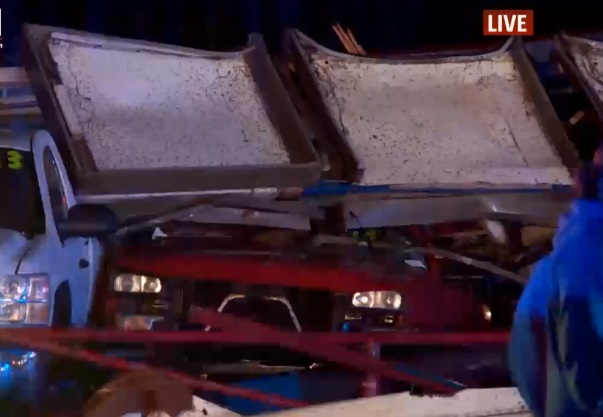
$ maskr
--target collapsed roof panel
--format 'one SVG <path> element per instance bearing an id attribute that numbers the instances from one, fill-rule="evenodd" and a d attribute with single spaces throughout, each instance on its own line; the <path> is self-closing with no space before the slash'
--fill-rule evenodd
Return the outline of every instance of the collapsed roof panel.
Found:
<path id="1" fill-rule="evenodd" d="M 588 38 L 571 36 L 566 34 L 561 34 L 556 37 L 554 44 L 557 53 L 563 67 L 569 74 L 574 81 L 578 81 L 573 86 L 580 86 L 592 104 L 598 115 L 600 127 L 603 127 L 603 42 Z"/>
<path id="2" fill-rule="evenodd" d="M 562 40 L 564 52 L 571 58 L 576 68 L 582 76 L 584 81 L 591 87 L 596 94 L 599 100 L 603 103 L 603 42 L 589 39 L 565 35 L 561 35 L 558 39 Z"/>
<path id="3" fill-rule="evenodd" d="M 197 56 L 184 56 L 169 54 L 152 54 L 138 50 L 124 50 L 95 47 L 59 33 L 52 33 L 48 42 L 49 50 L 63 84 L 55 87 L 66 89 L 66 102 L 61 104 L 63 108 L 72 107 L 75 115 L 69 126 L 71 132 L 82 133 L 99 170 L 280 164 L 289 163 L 289 157 L 278 133 L 270 122 L 254 83 L 249 68 L 240 56 L 216 60 Z"/>
<path id="4" fill-rule="evenodd" d="M 48 27 L 28 26 L 26 32 L 29 43 L 29 65 L 26 66 L 45 117 L 53 122 L 53 134 L 64 141 L 73 157 L 78 172 L 77 180 L 84 192 L 117 194 L 150 193 L 244 188 L 297 186 L 314 183 L 322 171 L 310 143 L 259 37 L 252 37 L 249 45 L 240 51 L 224 53 L 208 52 L 108 37 Z"/>
<path id="5" fill-rule="evenodd" d="M 532 80 L 526 80 L 525 71 L 514 52 L 501 52 L 485 56 L 398 60 L 373 59 L 341 54 L 326 49 L 298 32 L 291 32 L 292 47 L 298 69 L 312 75 L 306 78 L 305 86 L 321 97 L 316 109 L 327 113 L 336 130 L 350 149 L 359 165 L 357 181 L 366 185 L 398 185 L 411 187 L 436 186 L 512 186 L 529 187 L 543 185 L 570 184 L 570 174 L 561 159 L 572 160 L 574 152 L 541 86 L 529 86 L 529 82 L 538 82 L 534 73 Z M 561 144 L 564 153 L 572 153 L 562 158 L 556 145 Z"/>

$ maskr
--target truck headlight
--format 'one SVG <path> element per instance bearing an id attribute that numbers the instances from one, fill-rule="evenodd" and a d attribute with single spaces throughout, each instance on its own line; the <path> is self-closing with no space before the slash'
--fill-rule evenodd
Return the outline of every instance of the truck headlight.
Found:
<path id="1" fill-rule="evenodd" d="M 366 292 L 361 292 L 355 293 L 352 299 L 352 305 L 356 307 L 396 310 L 400 309 L 402 302 L 402 298 L 399 293 L 392 291 L 370 291 Z"/>
<path id="2" fill-rule="evenodd" d="M 117 292 L 142 293 L 159 293 L 161 290 L 161 280 L 158 278 L 135 274 L 119 274 L 114 281 L 114 290 Z"/>
<path id="3" fill-rule="evenodd" d="M 25 275 L 20 275 L 0 276 L 0 322 L 11 323 L 40 324 L 47 324 L 49 319 L 49 279 L 48 275 L 42 274 L 27 274 Z"/>

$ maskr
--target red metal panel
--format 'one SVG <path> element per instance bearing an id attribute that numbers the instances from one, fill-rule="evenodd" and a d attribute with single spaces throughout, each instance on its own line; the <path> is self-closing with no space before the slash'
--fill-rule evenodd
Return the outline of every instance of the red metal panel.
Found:
<path id="1" fill-rule="evenodd" d="M 467 331 L 482 328 L 485 323 L 470 288 L 446 284 L 432 280 L 412 281 L 406 285 L 402 294 L 404 302 L 404 311 L 401 324 L 405 327 L 417 328 L 423 330 L 436 330 L 451 329 Z"/>
<path id="2" fill-rule="evenodd" d="M 403 290 L 404 286 L 400 281 L 399 275 L 381 276 L 366 271 L 346 269 L 342 268 L 307 264 L 288 263 L 265 260 L 259 260 L 231 257 L 216 257 L 182 254 L 170 254 L 155 257 L 119 255 L 116 260 L 116 267 L 125 270 L 163 277 L 176 277 L 186 279 L 227 281 L 251 285 L 267 285 L 326 290 L 341 293 L 353 293 L 363 291 L 388 290 Z"/>
<path id="3" fill-rule="evenodd" d="M 269 334 L 243 333 L 236 331 L 210 332 L 202 331 L 180 331 L 136 332 L 119 330 L 59 329 L 42 328 L 38 329 L 16 328 L 0 330 L 0 334 L 8 334 L 13 337 L 46 339 L 63 342 L 84 342 L 138 344 L 193 344 L 200 343 L 250 344 L 275 345 L 283 339 L 283 334 Z M 506 332 L 403 332 L 399 331 L 385 332 L 352 333 L 328 333 L 312 332 L 296 334 L 306 340 L 316 343 L 351 344 L 355 345 L 366 343 L 370 340 L 381 345 L 457 346 L 468 345 L 503 345 L 508 343 L 510 335 Z"/>
<path id="4" fill-rule="evenodd" d="M 36 329 L 0 329 L 0 342 L 14 344 L 59 355 L 90 362 L 120 370 L 142 370 L 159 371 L 194 388 L 218 392 L 287 407 L 301 406 L 305 403 L 242 388 L 225 386 L 174 372 L 156 369 L 139 363 L 133 363 L 81 349 L 70 349 L 51 342 L 52 338 L 67 341 L 90 341 L 130 343 L 200 343 L 204 342 L 235 343 L 274 344 L 344 365 L 368 373 L 374 379 L 378 376 L 418 383 L 436 392 L 453 392 L 455 387 L 446 384 L 444 380 L 435 380 L 393 369 L 390 364 L 338 346 L 342 344 L 370 343 L 375 344 L 459 344 L 480 343 L 505 343 L 508 339 L 508 335 L 499 333 L 485 334 L 460 334 L 456 333 L 426 334 L 383 333 L 341 334 L 318 334 L 288 333 L 257 323 L 209 310 L 194 309 L 191 319 L 225 330 L 225 332 L 154 332 L 92 331 L 87 329 L 71 330 Z"/>
<path id="5" fill-rule="evenodd" d="M 271 327 L 207 309 L 195 309 L 192 314 L 194 318 L 202 323 L 227 330 L 254 333 L 267 336 L 272 335 L 281 337 L 278 345 L 348 367 L 359 371 L 394 380 L 411 382 L 429 389 L 437 393 L 451 393 L 455 391 L 450 385 L 440 381 L 436 381 L 400 370 L 393 369 L 392 364 L 373 358 L 358 352 L 341 347 L 336 344 L 326 343 L 322 341 L 314 341 L 305 339 L 300 333 L 286 333 Z"/>
<path id="6" fill-rule="evenodd" d="M 208 391 L 219 392 L 225 395 L 230 395 L 245 398 L 283 407 L 299 407 L 309 405 L 304 402 L 245 388 L 224 385 L 214 382 L 193 377 L 183 374 L 167 370 L 154 368 L 141 363 L 134 363 L 82 349 L 67 348 L 43 339 L 27 337 L 17 337 L 3 330 L 0 333 L 0 341 L 7 344 L 13 344 L 35 350 L 48 352 L 56 355 L 98 364 L 98 365 L 123 371 L 130 371 L 134 370 L 160 372 L 193 388 Z M 32 332 L 37 331 L 32 328 Z"/>
<path id="7" fill-rule="evenodd" d="M 429 330 L 449 329 L 464 330 L 477 330 L 485 324 L 481 319 L 476 303 L 470 288 L 444 284 L 438 279 L 428 279 L 425 275 L 412 278 L 395 275 L 379 275 L 367 271 L 347 269 L 321 265 L 267 261 L 245 258 L 204 256 L 181 254 L 168 254 L 150 258 L 125 255 L 117 256 L 116 268 L 155 276 L 199 280 L 215 280 L 252 285 L 266 285 L 326 290 L 331 292 L 352 294 L 363 291 L 394 290 L 401 293 L 404 300 L 403 326 Z"/>

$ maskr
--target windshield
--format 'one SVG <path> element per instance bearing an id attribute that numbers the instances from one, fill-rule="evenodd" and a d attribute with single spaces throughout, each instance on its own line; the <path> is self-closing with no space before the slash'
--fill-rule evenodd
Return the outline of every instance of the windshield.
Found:
<path id="1" fill-rule="evenodd" d="M 0 148 L 0 229 L 7 229 L 17 231 L 27 236 L 43 232 L 43 220 L 39 190 L 32 153 L 28 151 L 6 148 Z"/>

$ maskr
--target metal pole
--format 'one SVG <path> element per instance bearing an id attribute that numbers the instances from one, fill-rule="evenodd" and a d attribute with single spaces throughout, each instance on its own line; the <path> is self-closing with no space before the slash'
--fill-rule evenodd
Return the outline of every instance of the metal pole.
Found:
<path id="1" fill-rule="evenodd" d="M 376 374 L 372 373 L 367 373 L 364 379 L 361 384 L 361 397 L 373 397 L 379 395 L 380 391 L 379 382 L 379 378 Z M 380 359 L 380 345 L 375 342 L 371 339 L 363 346 L 369 356 L 374 359 Z"/>

